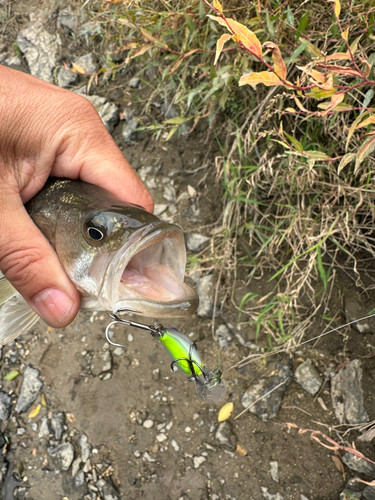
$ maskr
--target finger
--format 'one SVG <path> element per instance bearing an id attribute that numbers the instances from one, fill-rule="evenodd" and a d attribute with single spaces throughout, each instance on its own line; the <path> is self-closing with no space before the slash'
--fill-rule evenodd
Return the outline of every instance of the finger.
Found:
<path id="1" fill-rule="evenodd" d="M 52 247 L 32 221 L 26 211 L 18 194 L 2 188 L 0 228 L 0 269 L 11 283 L 21 294 L 30 306 L 45 322 L 54 327 L 64 327 L 72 321 L 78 312 L 80 301 L 80 295 L 64 271 Z"/>
<path id="2" fill-rule="evenodd" d="M 80 119 L 69 127 L 64 129 L 61 139 L 61 144 L 50 175 L 74 179 L 79 178 L 84 181 L 101 187 L 112 193 L 120 199 L 143 206 L 148 211 L 153 212 L 153 199 L 135 172 L 125 158 L 104 126 L 94 107 L 87 101 L 79 103 L 83 107 L 79 114 Z"/>

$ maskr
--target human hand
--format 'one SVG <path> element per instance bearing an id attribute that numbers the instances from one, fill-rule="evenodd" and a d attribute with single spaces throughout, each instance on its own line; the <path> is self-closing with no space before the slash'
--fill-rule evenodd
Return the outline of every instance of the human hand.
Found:
<path id="1" fill-rule="evenodd" d="M 30 306 L 51 326 L 62 327 L 70 323 L 78 312 L 80 301 L 80 295 L 64 271 L 53 248 L 32 221 L 24 208 L 24 203 L 31 199 L 44 185 L 49 176 L 62 178 L 77 179 L 102 187 L 125 201 L 135 203 L 151 211 L 153 207 L 152 198 L 124 157 L 105 128 L 95 109 L 85 98 L 20 72 L 0 66 L 0 269 L 11 283 L 22 295 Z"/>

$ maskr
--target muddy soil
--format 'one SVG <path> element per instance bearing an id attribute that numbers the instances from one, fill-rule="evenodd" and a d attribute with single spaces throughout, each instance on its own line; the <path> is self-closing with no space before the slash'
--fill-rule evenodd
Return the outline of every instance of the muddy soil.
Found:
<path id="1" fill-rule="evenodd" d="M 186 320 L 165 321 L 165 326 L 175 326 L 195 341 L 207 365 L 215 368 L 219 354 L 228 390 L 226 400 L 234 402 L 234 412 L 226 425 L 227 443 L 217 438 L 219 406 L 203 403 L 195 394 L 194 386 L 180 373 L 171 373 L 169 359 L 162 345 L 145 333 L 117 326 L 113 340 L 125 345 L 123 350 L 117 350 L 106 342 L 104 334 L 109 318 L 103 313 L 80 313 L 72 325 L 57 331 L 40 324 L 2 350 L 1 378 L 11 370 L 19 370 L 20 375 L 12 381 L 2 381 L 2 389 L 17 400 L 25 367 L 31 365 L 40 371 L 44 386 L 34 406 L 43 403 L 35 416 L 14 413 L 0 427 L 8 442 L 3 449 L 10 471 L 3 485 L 3 499 L 14 499 L 14 487 L 26 487 L 15 494 L 36 500 L 78 500 L 100 498 L 113 498 L 156 500 L 240 500 L 283 499 L 336 500 L 353 473 L 348 468 L 344 474 L 338 470 L 332 458 L 335 452 L 310 439 L 310 432 L 301 433 L 285 424 L 292 423 L 304 428 L 322 431 L 337 441 L 342 438 L 331 428 L 338 424 L 332 408 L 329 379 L 319 394 L 327 409 L 294 382 L 288 388 L 277 416 L 266 422 L 248 412 L 235 421 L 233 417 L 243 410 L 241 399 L 246 389 L 261 377 L 270 376 L 276 368 L 274 357 L 233 371 L 228 368 L 253 351 L 240 344 L 235 334 L 239 332 L 247 340 L 254 340 L 254 328 L 237 326 L 237 311 L 226 301 L 214 325 L 232 325 L 232 338 L 227 348 L 221 349 L 212 336 L 212 320 L 194 316 Z M 177 136 L 168 142 L 157 140 L 151 132 L 141 132 L 133 145 L 126 145 L 122 138 L 120 121 L 112 134 L 126 157 L 141 175 L 150 166 L 144 178 L 156 202 L 169 205 L 162 216 L 181 225 L 187 234 L 195 232 L 208 236 L 219 226 L 223 207 L 221 184 L 216 182 L 215 157 L 221 151 L 204 123 L 187 138 Z M 348 328 L 343 334 L 335 333 L 313 345 L 304 346 L 290 355 L 294 368 L 307 358 L 312 358 L 320 372 L 334 372 L 347 360 L 362 359 L 365 406 L 371 420 L 375 418 L 374 380 L 375 360 L 366 356 L 375 342 L 371 334 L 364 335 Z M 85 433 L 93 449 L 83 484 L 76 486 L 71 468 L 65 472 L 47 450 L 57 442 L 50 436 L 38 438 L 43 416 L 59 412 L 65 412 L 65 427 L 62 442 L 73 442 L 75 457 L 79 456 L 78 437 Z M 128 72 L 93 92 L 106 96 L 123 110 L 131 108 L 138 117 L 143 111 L 142 102 L 147 94 L 147 84 L 131 90 L 127 84 L 135 72 Z M 344 322 L 342 297 L 358 299 L 366 313 L 375 305 L 374 295 L 360 295 L 351 278 L 342 272 L 331 295 L 329 311 Z M 9 27 L 3 43 L 11 44 L 10 34 L 27 24 L 26 13 L 33 8 L 15 1 L 11 8 Z M 93 370 L 93 361 L 109 350 L 112 369 L 104 371 Z M 173 181 L 177 197 L 186 192 L 177 203 L 166 201 L 163 196 L 165 186 Z M 304 339 L 311 338 L 324 329 L 325 323 L 319 316 L 306 332 Z M 113 485 L 112 493 L 106 496 L 95 484 L 95 478 L 100 476 Z M 373 444 L 356 444 L 371 459 L 375 458 Z M 231 284 L 224 280 L 219 287 L 219 307 Z M 278 482 L 270 474 L 270 462 L 278 461 Z M 152 123 L 158 107 L 142 117 L 144 124 Z M 73 41 L 79 55 L 90 50 Z M 240 289 L 246 279 L 245 272 L 235 287 Z M 195 189 L 197 195 L 189 196 L 188 185 Z M 267 283 L 259 283 L 259 291 L 264 291 Z M 263 346 L 267 340 L 261 336 L 258 343 Z M 139 318 L 149 324 L 151 318 Z M 16 479 L 11 479 L 12 466 Z M 350 441 L 358 436 L 352 432 Z"/>

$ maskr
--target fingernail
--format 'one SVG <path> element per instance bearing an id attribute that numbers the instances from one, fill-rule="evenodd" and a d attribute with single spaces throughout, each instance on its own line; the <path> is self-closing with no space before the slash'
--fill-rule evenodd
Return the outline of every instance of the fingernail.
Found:
<path id="1" fill-rule="evenodd" d="M 38 315 L 41 316 L 44 321 L 52 326 L 59 327 L 64 321 L 71 311 L 73 304 L 73 300 L 64 292 L 60 290 L 51 288 L 43 291 L 36 295 L 33 300 L 33 308 Z"/>

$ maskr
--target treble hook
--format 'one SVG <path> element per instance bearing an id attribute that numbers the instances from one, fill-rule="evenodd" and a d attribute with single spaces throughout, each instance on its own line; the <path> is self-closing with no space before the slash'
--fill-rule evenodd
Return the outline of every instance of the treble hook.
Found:
<path id="1" fill-rule="evenodd" d="M 160 325 L 152 326 L 137 322 L 126 319 L 120 318 L 117 314 L 121 312 L 137 312 L 130 309 L 120 309 L 116 313 L 112 313 L 108 312 L 108 315 L 114 320 L 108 324 L 105 331 L 105 335 L 107 340 L 110 345 L 121 347 L 125 347 L 125 346 L 115 343 L 110 339 L 109 334 L 109 330 L 112 325 L 118 324 L 122 324 L 133 327 L 148 331 L 152 336 L 160 338 L 162 335 L 161 329 L 164 328 Z"/>

